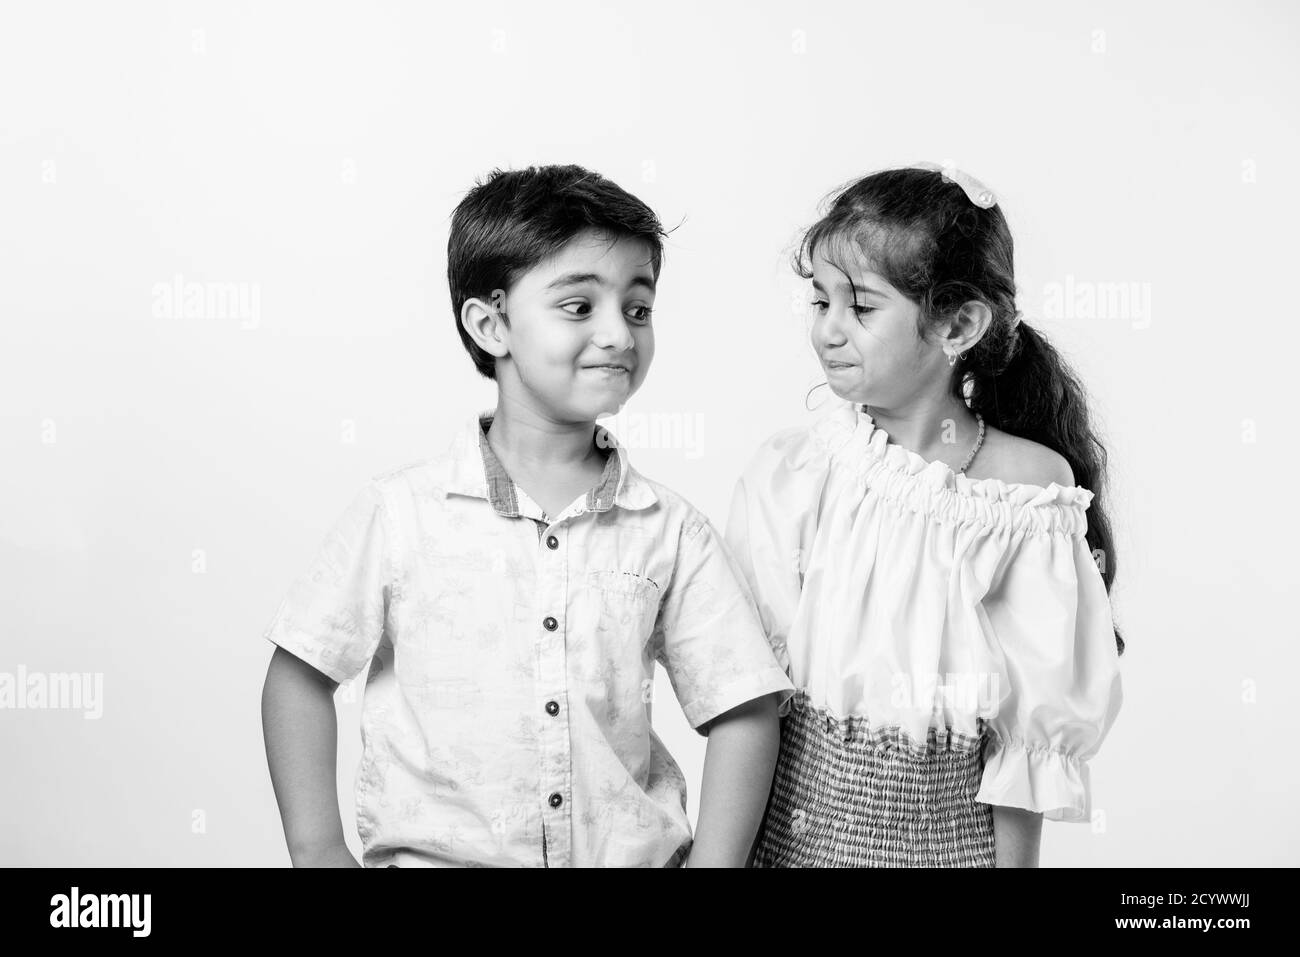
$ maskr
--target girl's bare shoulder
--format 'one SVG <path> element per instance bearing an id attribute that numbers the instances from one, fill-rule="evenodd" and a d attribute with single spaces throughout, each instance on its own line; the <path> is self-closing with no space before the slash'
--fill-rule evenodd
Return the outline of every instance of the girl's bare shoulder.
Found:
<path id="1" fill-rule="evenodd" d="M 965 474 L 972 479 L 997 479 L 1007 484 L 1024 484 L 1046 487 L 1054 483 L 1063 487 L 1074 487 L 1075 481 L 1071 468 L 1063 456 L 1044 445 L 986 425 L 984 441 L 974 461 Z"/>

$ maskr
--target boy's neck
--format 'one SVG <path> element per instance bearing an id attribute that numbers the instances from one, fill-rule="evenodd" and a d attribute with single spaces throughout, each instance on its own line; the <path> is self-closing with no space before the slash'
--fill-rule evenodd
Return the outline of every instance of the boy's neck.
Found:
<path id="1" fill-rule="evenodd" d="M 567 423 L 555 421 L 534 409 L 501 396 L 494 413 L 488 437 L 493 450 L 508 468 L 507 458 L 530 468 L 563 470 L 577 468 L 594 461 L 603 461 L 603 457 L 594 445 L 594 422 Z"/>
<path id="2" fill-rule="evenodd" d="M 550 520 L 555 520 L 568 505 L 597 484 L 604 470 L 607 454 L 598 449 L 594 440 L 595 422 L 561 422 L 540 413 L 535 408 L 510 401 L 503 394 L 499 399 L 487 437 L 490 447 L 513 482 L 538 504 Z"/>

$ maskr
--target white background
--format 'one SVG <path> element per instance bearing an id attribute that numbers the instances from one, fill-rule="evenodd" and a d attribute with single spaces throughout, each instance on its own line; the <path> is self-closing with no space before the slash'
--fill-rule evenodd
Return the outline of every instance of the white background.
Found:
<path id="1" fill-rule="evenodd" d="M 444 273 L 448 214 L 475 178 L 498 166 L 574 161 L 602 172 L 646 200 L 673 226 L 656 312 L 658 358 L 628 414 L 693 417 L 701 445 L 632 449 L 634 463 L 722 522 L 739 468 L 765 435 L 806 418 L 805 391 L 819 380 L 788 259 L 790 244 L 831 188 L 877 167 L 949 159 L 996 190 L 1014 230 L 1022 310 L 1064 350 L 1090 388 L 1112 452 L 1119 569 L 1114 607 L 1127 636 L 1124 710 L 1092 769 L 1096 824 L 1044 824 L 1044 865 L 1300 865 L 1293 732 L 1298 657 L 1294 303 L 1298 157 L 1295 7 L 1285 3 L 1008 4 L 714 3 L 231 4 L 8 4 L 0 18 L 0 671 L 103 673 L 103 718 L 68 710 L 0 710 L 0 865 L 282 865 L 288 860 L 264 757 L 258 700 L 271 647 L 260 634 L 329 526 L 368 476 L 441 450 L 468 414 L 493 402 L 455 336 Z M 257 319 L 158 317 L 155 286 L 181 281 L 244 284 L 260 296 Z M 1150 296 L 1150 312 L 1044 317 L 1051 290 L 1133 282 Z M 704 753 L 660 676 L 655 722 L 695 788 Z M 353 850 L 359 699 L 340 703 L 340 801 Z"/>

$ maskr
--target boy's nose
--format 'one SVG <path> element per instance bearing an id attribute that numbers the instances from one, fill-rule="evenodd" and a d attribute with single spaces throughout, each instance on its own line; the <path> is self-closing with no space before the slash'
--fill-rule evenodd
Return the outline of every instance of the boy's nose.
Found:
<path id="1" fill-rule="evenodd" d="M 627 350 L 633 347 L 635 341 L 628 327 L 628 322 L 620 310 L 610 309 L 598 314 L 592 338 L 593 344 L 603 349 Z"/>

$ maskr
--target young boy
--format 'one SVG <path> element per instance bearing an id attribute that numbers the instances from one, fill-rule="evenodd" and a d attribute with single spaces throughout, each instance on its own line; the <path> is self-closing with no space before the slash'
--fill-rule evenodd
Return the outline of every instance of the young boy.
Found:
<path id="1" fill-rule="evenodd" d="M 777 715 L 794 690 L 769 646 L 741 578 L 713 526 L 681 496 L 641 476 L 595 418 L 618 411 L 644 380 L 655 351 L 651 312 L 662 256 L 663 226 L 647 206 L 606 179 L 573 165 L 496 173 L 465 196 L 452 218 L 447 270 L 458 332 L 477 369 L 499 387 L 495 412 L 473 417 L 445 454 L 373 478 L 334 527 L 307 575 L 295 583 L 264 636 L 278 645 L 265 679 L 263 718 L 269 764 L 292 860 L 298 866 L 359 866 L 346 848 L 336 797 L 334 689 L 369 666 L 362 718 L 363 756 L 355 784 L 363 866 L 744 866 L 769 795 L 779 738 Z M 663 664 L 690 724 L 708 740 L 697 838 L 692 845 L 683 775 L 650 726 L 655 660 Z"/>

